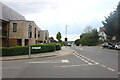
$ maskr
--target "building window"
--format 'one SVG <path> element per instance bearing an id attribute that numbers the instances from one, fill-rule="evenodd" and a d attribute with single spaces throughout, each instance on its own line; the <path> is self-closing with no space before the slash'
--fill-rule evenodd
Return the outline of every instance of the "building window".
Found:
<path id="1" fill-rule="evenodd" d="M 13 32 L 17 32 L 17 23 L 13 23 Z"/>
<path id="2" fill-rule="evenodd" d="M 34 36 L 36 39 L 36 29 L 35 27 L 35 32 Z"/>
<path id="3" fill-rule="evenodd" d="M 32 36 L 32 27 L 33 26 L 29 25 L 28 30 L 28 37 L 31 38 Z"/>
<path id="4" fill-rule="evenodd" d="M 40 37 L 40 31 L 38 31 L 38 37 Z"/>

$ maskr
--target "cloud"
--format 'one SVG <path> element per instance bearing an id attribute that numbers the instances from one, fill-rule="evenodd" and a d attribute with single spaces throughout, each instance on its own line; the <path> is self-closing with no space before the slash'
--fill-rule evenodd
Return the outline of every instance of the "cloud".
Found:
<path id="1" fill-rule="evenodd" d="M 15 10 L 16 10 L 22 14 L 26 15 L 24 14 L 26 14 L 30 15 L 28 14 L 33 14 L 40 13 L 46 9 L 56 9 L 57 7 L 57 5 L 53 3 L 47 2 L 46 2 L 43 0 L 44 1 L 36 2 L 18 2 L 20 3 L 16 2 L 5 2 L 5 4 L 9 5 L 9 6 Z"/>
<path id="2" fill-rule="evenodd" d="M 81 34 L 82 33 L 84 28 L 88 25 L 90 25 L 97 28 L 102 26 L 101 20 L 102 21 L 103 21 L 105 16 L 109 15 L 109 13 L 115 9 L 119 1 L 120 0 L 4 0 L 4 3 L 20 13 L 24 15 L 27 20 L 31 20 L 35 21 L 35 22 L 41 29 L 45 29 L 49 30 L 50 34 L 53 35 L 57 33 L 59 30 L 63 35 L 65 32 L 65 26 L 68 25 L 69 25 L 68 30 L 68 34 L 72 36 L 74 36 L 76 33 L 76 36 Z"/>

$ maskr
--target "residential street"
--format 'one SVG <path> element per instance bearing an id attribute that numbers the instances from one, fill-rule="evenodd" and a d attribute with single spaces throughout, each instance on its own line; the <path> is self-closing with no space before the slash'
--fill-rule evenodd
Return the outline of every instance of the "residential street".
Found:
<path id="1" fill-rule="evenodd" d="M 41 58 L 26 60 L 5 61 L 3 61 L 2 66 L 2 73 L 3 78 L 118 78 L 118 74 L 120 74 L 118 70 L 118 52 L 117 50 L 103 49 L 99 46 L 90 47 L 84 46 L 85 47 L 77 46 L 74 46 L 70 47 L 63 47 L 64 51 L 70 51 L 72 52 L 68 54 L 64 53 L 55 57 L 45 58 Z M 46 52 L 45 54 L 47 54 Z M 65 54 L 67 55 L 64 55 Z"/>

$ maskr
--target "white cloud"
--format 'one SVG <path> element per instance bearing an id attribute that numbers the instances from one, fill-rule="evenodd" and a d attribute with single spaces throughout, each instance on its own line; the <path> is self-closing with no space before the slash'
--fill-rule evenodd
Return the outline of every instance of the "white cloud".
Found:
<path id="1" fill-rule="evenodd" d="M 48 29 L 50 33 L 50 34 L 54 34 L 58 32 L 58 31 L 62 31 L 60 32 L 63 33 L 65 32 L 65 25 L 70 25 L 68 35 L 71 36 L 70 38 L 72 40 L 77 38 L 80 37 L 76 35 L 80 34 L 79 35 L 82 33 L 83 28 L 87 26 L 88 25 L 92 25 L 92 26 L 97 28 L 102 26 L 101 21 L 103 21 L 105 16 L 109 15 L 109 13 L 115 9 L 119 1 L 120 0 L 4 0 L 4 2 L 17 11 L 18 11 L 25 16 L 27 20 L 31 20 L 35 21 L 36 24 L 43 29 Z M 71 38 L 72 37 L 73 35 L 73 38 Z M 38 3 L 35 3 L 36 2 Z"/>

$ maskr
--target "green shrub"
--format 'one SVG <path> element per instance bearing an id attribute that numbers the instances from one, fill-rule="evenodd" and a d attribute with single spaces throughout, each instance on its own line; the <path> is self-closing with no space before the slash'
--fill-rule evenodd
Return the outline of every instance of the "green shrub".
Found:
<path id="1" fill-rule="evenodd" d="M 58 43 L 47 43 L 45 44 L 41 44 L 33 45 L 29 46 L 31 47 L 31 54 L 39 53 L 52 52 L 56 50 L 60 50 L 61 49 L 61 45 Z M 2 56 L 11 56 L 24 55 L 28 55 L 29 53 L 29 47 L 27 46 L 18 46 L 14 47 L 4 47 L 0 48 L 1 50 L 2 48 Z M 32 47 L 41 47 L 41 49 L 32 49 Z"/>
<path id="2" fill-rule="evenodd" d="M 41 47 L 41 49 L 32 49 L 32 54 L 36 53 L 49 52 L 55 51 L 55 49 L 56 49 L 54 45 L 50 44 L 39 44 L 37 45 L 31 45 L 31 49 L 33 47 Z"/>
<path id="3" fill-rule="evenodd" d="M 24 55 L 28 54 L 28 47 L 26 46 L 18 46 L 16 47 L 8 47 L 10 48 L 4 47 L 2 49 L 2 56 L 11 56 Z"/>
<path id="4" fill-rule="evenodd" d="M 55 46 L 56 50 L 61 50 L 61 44 L 63 43 L 49 43 Z"/>

